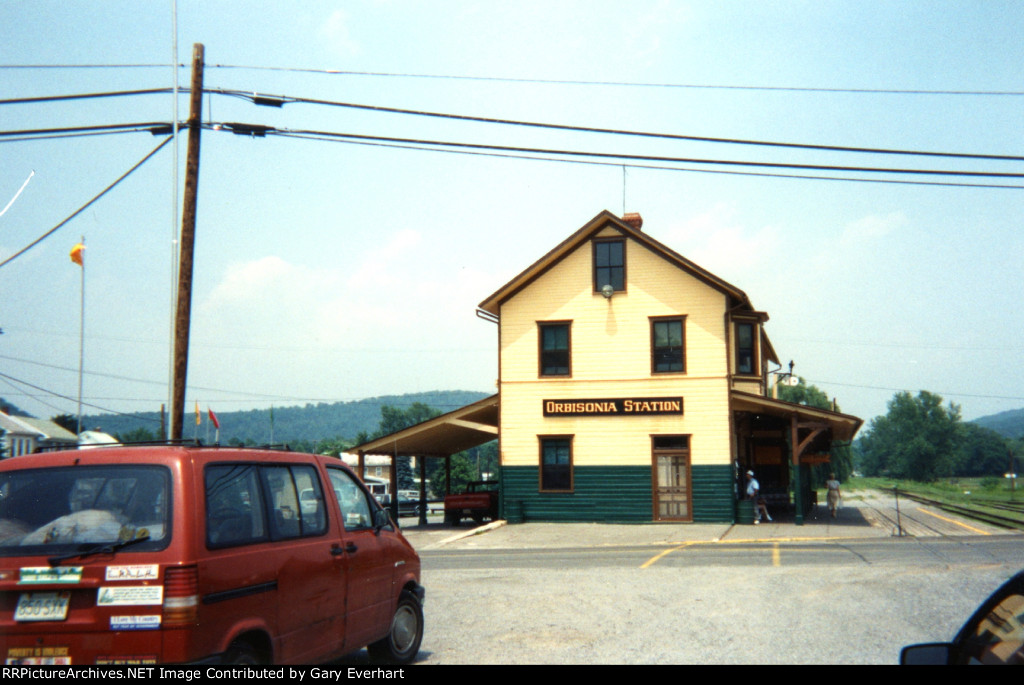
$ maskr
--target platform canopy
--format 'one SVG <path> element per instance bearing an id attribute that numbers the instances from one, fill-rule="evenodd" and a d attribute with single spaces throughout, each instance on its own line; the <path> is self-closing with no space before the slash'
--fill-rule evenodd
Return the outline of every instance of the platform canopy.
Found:
<path id="1" fill-rule="evenodd" d="M 499 396 L 495 394 L 459 409 L 374 440 L 349 448 L 348 453 L 358 453 L 396 456 L 448 456 L 497 439 L 498 435 Z"/>
<path id="2" fill-rule="evenodd" d="M 730 393 L 731 410 L 771 416 L 789 423 L 793 419 L 801 426 L 817 426 L 832 441 L 846 442 L 851 441 L 863 423 L 861 418 L 834 411 L 807 406 L 734 390 Z"/>

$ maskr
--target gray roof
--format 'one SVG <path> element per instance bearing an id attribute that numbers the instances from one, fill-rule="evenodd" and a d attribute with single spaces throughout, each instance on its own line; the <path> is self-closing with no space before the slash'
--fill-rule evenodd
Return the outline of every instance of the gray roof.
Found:
<path id="1" fill-rule="evenodd" d="M 21 421 L 35 428 L 40 432 L 44 439 L 60 442 L 78 443 L 77 435 L 50 420 L 25 417 L 18 417 Z"/>

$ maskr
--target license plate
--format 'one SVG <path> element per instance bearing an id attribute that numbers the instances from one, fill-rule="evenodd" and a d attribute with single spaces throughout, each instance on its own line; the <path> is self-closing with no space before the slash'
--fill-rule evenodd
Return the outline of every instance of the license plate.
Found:
<path id="1" fill-rule="evenodd" d="M 71 593 L 67 591 L 63 592 L 49 592 L 21 593 L 14 615 L 14 621 L 60 621 L 65 620 L 67 616 Z"/>

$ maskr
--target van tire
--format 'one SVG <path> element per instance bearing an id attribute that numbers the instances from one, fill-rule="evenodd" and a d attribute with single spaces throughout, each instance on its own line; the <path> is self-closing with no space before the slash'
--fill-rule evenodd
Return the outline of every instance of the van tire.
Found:
<path id="1" fill-rule="evenodd" d="M 243 641 L 235 641 L 223 655 L 223 663 L 226 665 L 260 665 L 266 663 L 263 655 L 247 642 Z"/>
<path id="2" fill-rule="evenodd" d="M 423 609 L 419 600 L 410 591 L 402 591 L 387 636 L 381 640 L 368 646 L 368 654 L 375 661 L 393 664 L 409 664 L 418 653 L 422 639 L 424 627 Z"/>

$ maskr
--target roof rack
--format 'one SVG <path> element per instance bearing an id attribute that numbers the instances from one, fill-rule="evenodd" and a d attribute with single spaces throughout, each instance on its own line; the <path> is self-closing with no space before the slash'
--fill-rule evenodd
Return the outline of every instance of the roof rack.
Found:
<path id="1" fill-rule="evenodd" d="M 180 439 L 174 440 L 170 439 L 90 444 L 90 445 L 63 446 L 57 445 L 38 447 L 34 453 L 42 453 L 87 448 L 124 447 L 151 446 L 173 446 L 192 447 L 209 449 L 228 448 L 292 452 L 292 448 L 287 443 L 254 445 L 228 445 L 217 443 L 206 445 L 199 439 Z"/>

